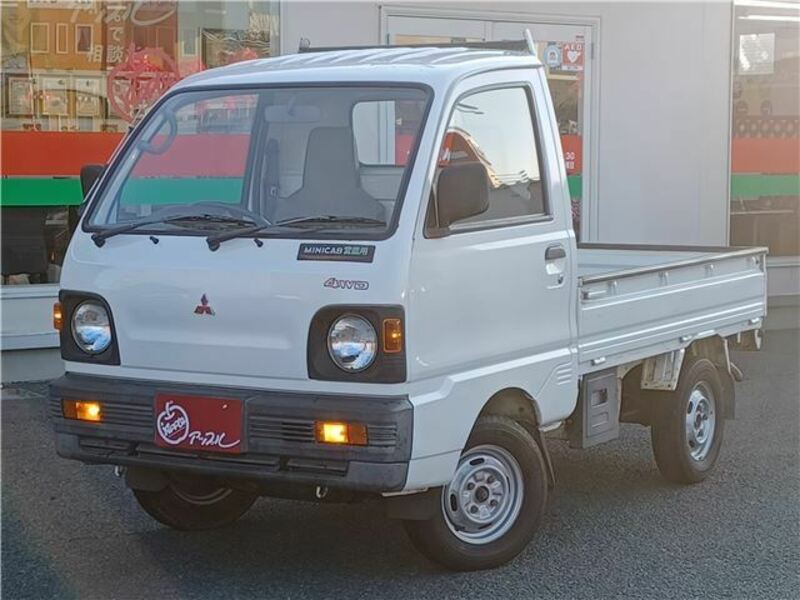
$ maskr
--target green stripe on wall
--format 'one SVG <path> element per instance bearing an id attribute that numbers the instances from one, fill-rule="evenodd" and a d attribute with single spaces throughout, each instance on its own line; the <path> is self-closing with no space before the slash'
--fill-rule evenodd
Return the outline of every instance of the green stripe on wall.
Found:
<path id="1" fill-rule="evenodd" d="M 0 206 L 43 206 L 78 205 L 81 201 L 80 183 L 77 178 L 15 178 L 0 178 Z M 163 198 L 163 202 L 177 202 L 175 194 L 180 194 L 182 201 L 189 201 L 188 197 L 206 199 L 237 198 L 241 187 L 241 181 L 237 179 L 201 179 L 192 181 L 192 185 L 187 186 L 185 182 L 175 182 L 168 183 L 163 180 L 142 180 L 142 192 L 153 198 Z M 800 174 L 788 175 L 732 174 L 731 179 L 731 196 L 741 198 L 765 196 L 800 196 Z M 568 176 L 568 182 L 571 198 L 578 198 L 582 196 L 582 177 L 578 175 Z"/>
<path id="2" fill-rule="evenodd" d="M 124 189 L 121 200 L 121 204 L 181 204 L 199 201 L 219 201 L 237 203 L 241 198 L 242 178 L 142 178 L 129 180 Z"/>
<path id="3" fill-rule="evenodd" d="M 582 176 L 580 175 L 567 176 L 569 190 L 570 194 L 570 198 L 577 199 L 582 197 Z"/>
<path id="4" fill-rule="evenodd" d="M 0 206 L 45 206 L 76 205 L 80 204 L 82 197 L 80 182 L 78 178 L 1 178 L 0 183 Z"/>
<path id="5" fill-rule="evenodd" d="M 800 195 L 800 175 L 770 175 L 748 174 L 732 174 L 731 179 L 731 197 L 736 198 L 743 198 L 765 196 L 795 196 Z"/>

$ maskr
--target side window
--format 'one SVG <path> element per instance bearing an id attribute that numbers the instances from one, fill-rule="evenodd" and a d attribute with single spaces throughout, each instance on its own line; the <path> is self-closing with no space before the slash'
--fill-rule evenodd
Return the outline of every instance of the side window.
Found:
<path id="1" fill-rule="evenodd" d="M 421 126 L 427 101 L 415 89 L 413 99 L 381 100 L 365 100 L 355 103 L 352 110 L 352 125 L 361 187 L 373 197 L 386 203 L 392 203 L 397 199 L 402 179 Z M 394 91 L 395 94 L 409 95 L 407 91 Z M 391 204 L 387 204 L 387 209 L 391 209 Z"/>
<path id="2" fill-rule="evenodd" d="M 406 165 L 421 123 L 425 107 L 424 99 L 412 100 L 364 101 L 354 104 L 352 115 L 354 139 L 359 162 L 366 166 L 394 166 L 401 167 Z"/>
<path id="3" fill-rule="evenodd" d="M 542 216 L 548 213 L 541 174 L 537 143 L 528 92 L 523 86 L 479 92 L 462 98 L 454 109 L 440 154 L 439 168 L 466 162 L 481 162 L 486 168 L 489 181 L 489 209 L 483 213 L 457 222 L 467 224 L 488 223 L 512 218 Z"/>

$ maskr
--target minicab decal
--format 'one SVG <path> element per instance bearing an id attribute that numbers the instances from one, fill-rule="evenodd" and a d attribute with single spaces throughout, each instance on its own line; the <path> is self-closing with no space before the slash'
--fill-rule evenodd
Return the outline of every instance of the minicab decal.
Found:
<path id="1" fill-rule="evenodd" d="M 375 245 L 350 244 L 304 243 L 300 245 L 297 260 L 335 261 L 358 262 L 373 262 Z"/>

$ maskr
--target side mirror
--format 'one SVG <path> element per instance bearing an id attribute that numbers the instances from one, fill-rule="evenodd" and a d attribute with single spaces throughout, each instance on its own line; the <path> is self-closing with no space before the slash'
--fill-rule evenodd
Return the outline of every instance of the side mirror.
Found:
<path id="1" fill-rule="evenodd" d="M 80 180 L 84 199 L 86 198 L 96 180 L 101 176 L 105 169 L 105 165 L 99 165 L 94 164 L 90 165 L 86 165 L 81 168 L 80 175 Z"/>
<path id="2" fill-rule="evenodd" d="M 488 194 L 489 184 L 488 174 L 484 165 L 478 161 L 446 166 L 441 171 L 438 178 L 436 198 L 438 219 L 438 227 L 443 230 L 447 229 L 453 223 L 485 212 L 489 206 Z"/>

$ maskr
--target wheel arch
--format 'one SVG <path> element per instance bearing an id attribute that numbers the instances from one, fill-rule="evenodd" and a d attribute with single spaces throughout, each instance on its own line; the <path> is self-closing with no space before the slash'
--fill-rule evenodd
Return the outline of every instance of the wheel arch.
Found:
<path id="1" fill-rule="evenodd" d="M 539 447 L 543 455 L 548 476 L 548 483 L 551 489 L 555 486 L 555 473 L 549 452 L 543 435 L 539 428 L 541 421 L 541 414 L 537 401 L 523 389 L 516 387 L 508 387 L 496 392 L 486 401 L 478 415 L 476 421 L 482 417 L 490 415 L 497 416 L 504 416 L 512 419 L 517 422 L 529 432 Z M 474 431 L 475 423 L 472 428 Z"/>
<path id="2" fill-rule="evenodd" d="M 735 417 L 735 394 L 734 383 L 738 369 L 731 363 L 727 339 L 716 335 L 711 337 L 700 339 L 691 344 L 687 350 L 687 358 L 694 359 L 706 358 L 716 366 L 722 384 L 724 397 L 723 404 L 725 418 L 731 419 Z"/>
<path id="3" fill-rule="evenodd" d="M 723 386 L 723 413 L 726 418 L 735 418 L 735 401 L 734 382 L 741 374 L 730 359 L 727 339 L 717 334 L 691 342 L 683 349 L 648 358 L 629 370 L 623 378 L 623 391 L 621 421 L 651 425 L 651 417 L 648 399 L 652 392 L 674 392 L 677 388 L 679 380 L 689 363 L 705 358 L 716 367 Z"/>
<path id="4" fill-rule="evenodd" d="M 540 421 L 540 411 L 535 399 L 520 387 L 509 387 L 496 392 L 485 402 L 477 418 L 488 415 L 506 416 L 519 422 L 528 428 L 527 423 L 538 428 Z"/>

